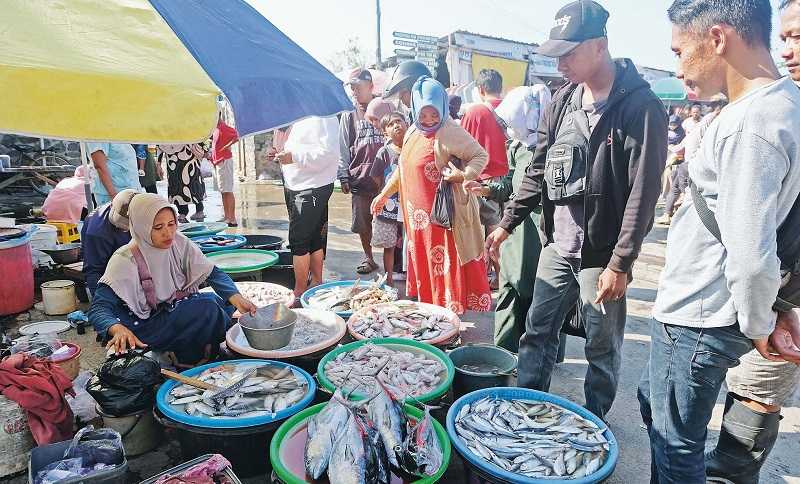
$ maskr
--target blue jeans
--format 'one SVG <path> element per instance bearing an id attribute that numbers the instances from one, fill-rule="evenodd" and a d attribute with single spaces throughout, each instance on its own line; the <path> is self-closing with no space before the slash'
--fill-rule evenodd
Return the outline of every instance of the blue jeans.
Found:
<path id="1" fill-rule="evenodd" d="M 533 293 L 533 300 L 526 319 L 525 334 L 520 338 L 518 380 L 519 386 L 547 392 L 558 351 L 560 331 L 568 311 L 580 300 L 581 319 L 586 331 L 585 354 L 588 364 L 584 385 L 586 409 L 603 419 L 613 403 L 617 389 L 626 316 L 626 298 L 604 302 L 605 315 L 598 305 L 593 304 L 597 294 L 597 282 L 604 268 L 580 268 L 580 260 L 566 259 L 557 253 L 553 243 L 542 249 L 539 259 Z"/>
<path id="2" fill-rule="evenodd" d="M 752 342 L 739 331 L 738 325 L 716 328 L 699 328 L 669 325 L 653 320 L 651 324 L 651 348 L 649 361 L 644 370 L 638 393 L 642 418 L 648 429 L 651 445 L 651 483 L 702 484 L 706 483 L 704 455 L 707 428 L 722 383 L 729 368 L 739 365 L 739 358 L 753 348 Z"/>

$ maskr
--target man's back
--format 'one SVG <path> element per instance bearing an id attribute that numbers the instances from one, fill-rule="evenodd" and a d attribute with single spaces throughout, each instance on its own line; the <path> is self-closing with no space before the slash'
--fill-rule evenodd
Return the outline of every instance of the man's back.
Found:
<path id="1" fill-rule="evenodd" d="M 505 146 L 506 136 L 499 124 L 492 109 L 482 104 L 475 104 L 467 110 L 461 121 L 462 127 L 473 136 L 488 154 L 489 160 L 480 177 L 481 179 L 485 179 L 505 176 L 508 172 L 508 163 Z M 495 108 L 500 103 L 499 99 L 493 103 Z"/>
<path id="2" fill-rule="evenodd" d="M 779 263 L 776 252 L 775 237 L 777 228 L 785 218 L 800 193 L 800 133 L 796 128 L 800 122 L 800 91 L 789 79 L 781 79 L 753 91 L 726 107 L 708 128 L 696 157 L 689 166 L 691 178 L 715 215 L 721 230 L 724 248 L 702 224 L 692 201 L 685 204 L 676 214 L 668 238 L 666 264 L 654 310 L 655 319 L 664 323 L 700 327 L 720 327 L 739 323 L 742 332 L 751 339 L 764 337 L 770 333 L 775 320 L 774 313 L 763 301 L 774 297 L 780 284 Z"/>

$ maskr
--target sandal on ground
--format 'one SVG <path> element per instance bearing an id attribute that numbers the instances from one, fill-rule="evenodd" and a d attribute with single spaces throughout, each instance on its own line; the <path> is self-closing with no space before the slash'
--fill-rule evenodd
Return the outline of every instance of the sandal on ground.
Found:
<path id="1" fill-rule="evenodd" d="M 378 267 L 376 263 L 367 259 L 366 259 L 357 267 L 356 272 L 363 275 L 368 274 L 378 269 Z"/>

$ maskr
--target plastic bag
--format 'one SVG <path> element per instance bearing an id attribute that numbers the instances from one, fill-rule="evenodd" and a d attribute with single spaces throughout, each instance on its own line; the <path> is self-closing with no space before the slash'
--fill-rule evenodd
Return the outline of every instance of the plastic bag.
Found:
<path id="1" fill-rule="evenodd" d="M 67 395 L 65 397 L 74 415 L 83 422 L 88 422 L 98 417 L 95 406 L 96 402 L 86 390 L 86 385 L 93 375 L 90 371 L 82 371 L 73 382 L 73 387 L 75 391 L 75 397 Z"/>
<path id="2" fill-rule="evenodd" d="M 15 340 L 11 348 L 11 354 L 22 353 L 26 353 L 32 356 L 40 358 L 46 358 L 50 357 L 63 347 L 62 342 L 56 338 L 54 333 L 45 333 L 43 334 L 36 334 L 29 336 L 24 336 Z"/>
<path id="3" fill-rule="evenodd" d="M 585 325 L 581 316 L 581 303 L 579 300 L 568 312 L 562 325 L 561 332 L 565 334 L 586 339 L 586 330 Z"/>
<path id="4" fill-rule="evenodd" d="M 57 461 L 47 465 L 41 470 L 37 474 L 34 480 L 35 484 L 50 484 L 60 482 L 64 480 L 85 475 L 92 470 L 83 467 L 81 458 L 71 458 Z"/>
<path id="5" fill-rule="evenodd" d="M 448 181 L 441 179 L 435 193 L 430 220 L 432 224 L 442 227 L 446 229 L 451 229 L 454 218 L 454 199 L 451 185 Z"/>
<path id="6" fill-rule="evenodd" d="M 83 467 L 93 467 L 99 464 L 114 466 L 122 464 L 124 457 L 123 447 L 121 435 L 113 429 L 105 428 L 101 428 L 96 430 L 90 425 L 80 430 L 75 436 L 69 447 L 65 452 L 64 459 L 72 459 L 77 458 L 82 460 Z"/>
<path id="7" fill-rule="evenodd" d="M 130 351 L 121 355 L 114 355 L 99 368 L 97 374 L 89 380 L 85 390 L 94 398 L 105 413 L 114 416 L 123 416 L 142 411 L 152 407 L 155 399 L 156 387 L 161 381 L 160 372 L 160 366 L 158 362 L 138 352 Z"/>

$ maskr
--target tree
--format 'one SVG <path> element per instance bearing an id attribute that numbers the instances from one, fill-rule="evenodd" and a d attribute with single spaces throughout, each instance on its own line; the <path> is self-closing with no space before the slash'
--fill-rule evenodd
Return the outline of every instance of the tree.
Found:
<path id="1" fill-rule="evenodd" d="M 328 61 L 333 72 L 340 72 L 347 69 L 353 69 L 359 67 L 363 67 L 367 65 L 367 57 L 362 48 L 360 40 L 358 36 L 354 36 L 346 39 L 344 48 L 336 52 Z"/>

